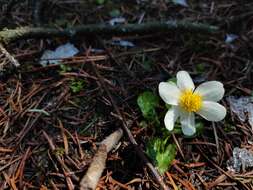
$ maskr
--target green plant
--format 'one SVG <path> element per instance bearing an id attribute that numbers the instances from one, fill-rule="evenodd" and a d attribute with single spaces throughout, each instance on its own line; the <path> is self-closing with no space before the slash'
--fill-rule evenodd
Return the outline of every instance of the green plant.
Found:
<path id="1" fill-rule="evenodd" d="M 63 73 L 71 71 L 73 69 L 71 67 L 63 64 L 61 64 L 60 67 L 60 73 Z"/>
<path id="2" fill-rule="evenodd" d="M 109 14 L 111 17 L 119 17 L 121 13 L 119 9 L 114 9 L 110 11 Z"/>
<path id="3" fill-rule="evenodd" d="M 156 107 L 160 106 L 159 105 L 159 100 L 158 96 L 155 95 L 151 92 L 149 91 L 145 91 L 147 92 L 144 92 L 138 96 L 137 103 L 141 111 L 143 116 L 146 120 L 154 122 L 157 126 L 158 125 L 160 124 L 156 110 Z"/>
<path id="4" fill-rule="evenodd" d="M 172 162 L 175 158 L 177 150 L 175 144 L 169 144 L 167 143 L 168 139 L 168 137 L 164 139 L 159 138 L 155 138 L 150 140 L 147 145 L 147 149 L 146 151 L 148 156 L 153 160 L 157 167 L 160 172 L 163 173 L 167 171 L 171 165 Z"/>
<path id="5" fill-rule="evenodd" d="M 96 0 L 96 4 L 101 5 L 105 4 L 106 0 Z"/>
<path id="6" fill-rule="evenodd" d="M 83 80 L 78 80 L 72 79 L 70 83 L 70 88 L 73 93 L 77 93 L 81 91 L 85 86 L 85 81 Z"/>

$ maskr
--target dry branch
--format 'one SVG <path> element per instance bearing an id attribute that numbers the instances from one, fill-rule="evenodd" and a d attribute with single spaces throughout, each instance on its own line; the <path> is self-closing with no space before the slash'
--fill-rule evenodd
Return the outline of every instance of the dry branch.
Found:
<path id="1" fill-rule="evenodd" d="M 0 71 L 3 71 L 6 63 L 10 62 L 12 66 L 13 65 L 15 67 L 19 67 L 20 65 L 18 61 L 7 51 L 1 43 L 0 44 L 0 58 L 1 58 L 4 60 L 0 62 Z"/>
<path id="2" fill-rule="evenodd" d="M 105 167 L 107 155 L 108 151 L 109 153 L 113 147 L 117 144 L 121 137 L 122 137 L 123 133 L 122 129 L 119 129 L 113 133 L 107 137 L 107 138 L 102 141 L 95 156 L 94 157 L 92 162 L 90 166 L 89 167 L 87 172 L 83 178 L 80 183 L 80 190 L 86 190 L 95 189 L 103 171 Z"/>
<path id="3" fill-rule="evenodd" d="M 72 37 L 80 35 L 115 35 L 120 34 L 118 35 L 135 34 L 150 34 L 155 33 L 175 31 L 175 30 L 180 31 L 194 32 L 203 33 L 214 33 L 219 31 L 218 27 L 206 24 L 184 21 L 169 21 L 165 22 L 153 22 L 138 24 L 131 24 L 117 25 L 113 26 L 108 24 L 98 24 L 82 25 L 64 29 L 45 27 L 24 27 L 13 29 L 7 29 L 0 32 L 0 42 L 7 44 L 14 41 L 22 39 L 35 38 L 40 38 L 63 37 Z"/>

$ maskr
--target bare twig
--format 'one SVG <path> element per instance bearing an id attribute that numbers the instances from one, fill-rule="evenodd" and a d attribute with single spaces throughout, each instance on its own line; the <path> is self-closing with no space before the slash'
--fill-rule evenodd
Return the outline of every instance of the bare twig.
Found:
<path id="1" fill-rule="evenodd" d="M 118 25 L 114 26 L 107 24 L 98 24 L 82 25 L 64 29 L 45 27 L 23 27 L 15 29 L 6 30 L 0 31 L 0 41 L 7 44 L 10 42 L 15 41 L 20 39 L 37 38 L 66 37 L 71 37 L 79 35 L 112 35 L 121 34 L 119 35 L 134 34 L 147 34 L 167 32 L 178 30 L 181 31 L 204 33 L 214 33 L 219 31 L 218 27 L 200 23 L 184 21 L 169 21 L 165 22 L 153 22 L 138 24 L 132 24 Z"/>
<path id="2" fill-rule="evenodd" d="M 121 114 L 121 113 L 113 98 L 104 81 L 104 80 L 96 68 L 95 64 L 92 62 L 91 62 L 95 73 L 97 76 L 102 87 L 104 87 L 104 89 L 110 99 L 112 105 L 114 109 L 120 118 L 123 118 L 121 119 L 122 123 L 122 126 L 124 131 L 127 135 L 131 143 L 134 147 L 138 155 L 141 159 L 146 165 L 148 167 L 158 183 L 162 189 L 166 190 L 170 189 L 168 187 L 163 180 L 159 173 L 148 159 L 143 151 L 138 145 L 131 132 L 128 128 L 128 126 L 124 118 L 123 114 Z"/>
<path id="3" fill-rule="evenodd" d="M 104 170 L 107 156 L 107 153 L 110 152 L 113 147 L 117 144 L 121 137 L 122 137 L 123 133 L 122 129 L 119 129 L 113 133 L 107 137 L 107 138 L 102 141 L 95 156 L 94 157 L 92 162 L 88 169 L 87 173 L 85 175 L 82 179 L 80 183 L 80 190 L 84 190 L 95 189 L 103 171 Z"/>
<path id="4" fill-rule="evenodd" d="M 19 62 L 7 51 L 1 43 L 0 44 L 0 55 L 1 59 L 3 56 L 4 61 L 1 63 L 0 64 L 0 70 L 1 72 L 4 68 L 5 64 L 5 59 L 9 60 L 6 62 L 10 62 L 13 66 L 18 67 L 20 66 Z"/>
<path id="5" fill-rule="evenodd" d="M 80 183 L 80 190 L 95 190 L 95 189 L 100 178 L 105 167 L 107 155 L 106 147 L 103 143 L 98 149 L 97 153 L 96 153 L 90 166 L 87 172 L 83 178 Z"/>

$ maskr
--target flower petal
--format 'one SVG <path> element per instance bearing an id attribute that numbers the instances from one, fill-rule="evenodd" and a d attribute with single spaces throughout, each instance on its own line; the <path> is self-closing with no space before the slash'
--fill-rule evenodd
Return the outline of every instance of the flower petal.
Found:
<path id="1" fill-rule="evenodd" d="M 196 130 L 195 125 L 195 117 L 193 112 L 181 112 L 180 116 L 180 120 L 183 134 L 189 136 L 193 136 L 191 135 L 195 134 Z"/>
<path id="2" fill-rule="evenodd" d="M 165 82 L 161 82 L 159 85 L 158 89 L 160 97 L 162 98 L 165 103 L 172 105 L 178 105 L 178 99 L 180 95 L 180 91 L 176 85 L 172 83 Z"/>
<path id="3" fill-rule="evenodd" d="M 225 118 L 226 114 L 226 108 L 223 106 L 215 102 L 208 101 L 204 101 L 202 105 L 202 107 L 197 113 L 207 120 L 210 121 L 220 121 Z"/>
<path id="4" fill-rule="evenodd" d="M 171 106 L 173 107 L 169 110 L 167 112 L 164 119 L 165 127 L 170 131 L 172 131 L 174 127 L 174 125 L 179 115 L 179 112 L 177 107 L 173 106 Z"/>
<path id="5" fill-rule="evenodd" d="M 190 76 L 188 72 L 184 71 L 179 71 L 177 74 L 177 85 L 180 90 L 194 90 L 195 86 L 194 88 L 194 84 L 191 77 Z"/>
<path id="6" fill-rule="evenodd" d="M 209 81 L 211 82 L 206 82 L 199 85 L 194 92 L 198 93 L 202 96 L 203 100 L 211 101 L 215 101 L 216 102 L 222 99 L 223 96 L 225 91 L 222 83 L 217 81 Z"/>

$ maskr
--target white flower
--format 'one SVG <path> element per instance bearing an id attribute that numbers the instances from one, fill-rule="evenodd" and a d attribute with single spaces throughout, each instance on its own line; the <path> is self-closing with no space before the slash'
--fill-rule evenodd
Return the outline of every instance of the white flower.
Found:
<path id="1" fill-rule="evenodd" d="M 209 121 L 219 121 L 223 119 L 226 115 L 226 111 L 225 107 L 217 103 L 217 101 L 221 100 L 224 95 L 224 88 L 222 83 L 217 81 L 211 81 L 203 83 L 196 88 L 189 74 L 185 71 L 179 71 L 177 74 L 177 84 L 170 82 L 161 82 L 159 85 L 159 93 L 161 97 L 166 104 L 172 105 L 172 107 L 166 114 L 164 120 L 165 125 L 168 130 L 173 130 L 176 121 L 180 116 L 180 121 L 183 133 L 189 136 L 193 135 L 196 131 L 195 124 L 195 118 L 194 114 L 196 113 L 204 118 Z"/>

